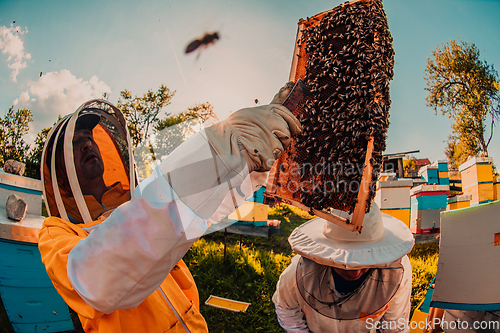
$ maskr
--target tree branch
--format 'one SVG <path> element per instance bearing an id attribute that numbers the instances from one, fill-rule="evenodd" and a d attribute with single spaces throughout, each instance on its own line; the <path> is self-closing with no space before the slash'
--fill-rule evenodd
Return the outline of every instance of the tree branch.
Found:
<path id="1" fill-rule="evenodd" d="M 488 147 L 491 141 L 493 135 L 493 131 L 494 123 L 495 118 L 492 116 L 491 126 L 489 139 L 488 140 L 486 144 L 486 148 Z"/>

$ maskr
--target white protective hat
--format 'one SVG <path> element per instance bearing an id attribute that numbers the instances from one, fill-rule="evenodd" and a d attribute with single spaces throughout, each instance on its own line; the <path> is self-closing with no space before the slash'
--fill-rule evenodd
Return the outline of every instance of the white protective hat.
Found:
<path id="1" fill-rule="evenodd" d="M 365 268 L 386 267 L 410 252 L 414 244 L 414 238 L 408 226 L 401 221 L 389 215 L 381 213 L 379 208 L 376 204 L 372 203 L 370 212 L 364 216 L 362 232 L 352 232 L 333 223 L 320 218 L 313 219 L 296 228 L 288 238 L 293 251 L 320 264 L 345 269 L 358 269 Z M 336 210 L 332 213 L 342 217 L 351 217 L 345 212 Z"/>

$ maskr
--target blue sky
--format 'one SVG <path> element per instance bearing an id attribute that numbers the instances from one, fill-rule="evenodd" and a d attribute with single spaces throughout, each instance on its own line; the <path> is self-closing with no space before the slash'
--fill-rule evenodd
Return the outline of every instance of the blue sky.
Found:
<path id="1" fill-rule="evenodd" d="M 41 128 L 51 126 L 58 116 L 70 113 L 86 100 L 108 94 L 110 102 L 116 103 L 122 90 L 127 89 L 139 95 L 162 84 L 176 92 L 171 104 L 163 110 L 174 115 L 199 102 L 210 102 L 221 120 L 240 108 L 254 105 L 255 98 L 264 104 L 270 101 L 275 92 L 288 80 L 298 20 L 332 8 L 344 1 L 300 1 L 291 0 L 265 1 L 131 1 L 10 1 L 0 0 L 0 114 L 14 104 L 16 108 L 29 107 L 35 117 L 28 140 L 32 140 Z M 451 132 L 449 120 L 425 105 L 424 71 L 431 49 L 454 38 L 473 43 L 480 49 L 482 59 L 500 68 L 500 49 L 499 26 L 500 0 L 384 0 L 384 5 L 395 47 L 395 75 L 391 85 L 391 117 L 386 154 L 420 149 L 417 158 L 444 159 L 445 140 Z M 194 38 L 213 31 L 220 31 L 220 41 L 198 54 L 183 54 L 185 47 Z M 496 133 L 488 150 L 498 166 L 500 159 L 500 134 Z"/>

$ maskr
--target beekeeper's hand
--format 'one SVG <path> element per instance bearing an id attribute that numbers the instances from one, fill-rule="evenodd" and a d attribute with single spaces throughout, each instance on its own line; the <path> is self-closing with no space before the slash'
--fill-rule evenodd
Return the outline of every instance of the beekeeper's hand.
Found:
<path id="1" fill-rule="evenodd" d="M 255 171 L 268 171 L 274 163 L 289 145 L 291 137 L 301 132 L 301 126 L 296 117 L 285 107 L 281 105 L 288 95 L 294 83 L 289 81 L 274 97 L 270 105 L 242 109 L 232 114 L 226 119 L 206 129 L 207 138 L 212 147 L 220 157 L 240 155 L 245 159 L 250 172 Z"/>

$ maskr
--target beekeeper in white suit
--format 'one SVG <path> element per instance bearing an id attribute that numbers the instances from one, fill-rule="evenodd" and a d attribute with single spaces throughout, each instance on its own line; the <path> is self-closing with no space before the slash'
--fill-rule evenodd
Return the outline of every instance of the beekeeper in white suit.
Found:
<path id="1" fill-rule="evenodd" d="M 413 248 L 414 240 L 408 227 L 401 221 L 381 212 L 376 204 L 372 203 L 370 212 L 364 217 L 362 233 L 349 231 L 335 224 L 317 217 L 295 229 L 289 238 L 292 249 L 297 255 L 292 259 L 292 263 L 281 275 L 273 298 L 279 323 L 288 332 L 326 332 L 330 333 L 361 332 L 374 332 L 378 329 L 383 332 L 409 332 L 410 299 L 412 286 L 412 271 L 407 253 Z M 336 211 L 337 215 L 348 217 L 345 212 Z"/>

